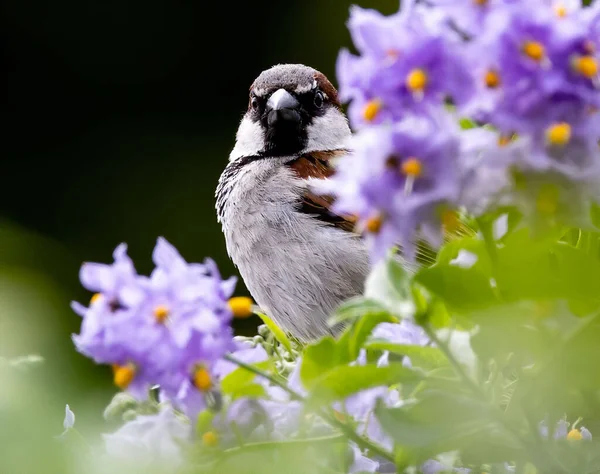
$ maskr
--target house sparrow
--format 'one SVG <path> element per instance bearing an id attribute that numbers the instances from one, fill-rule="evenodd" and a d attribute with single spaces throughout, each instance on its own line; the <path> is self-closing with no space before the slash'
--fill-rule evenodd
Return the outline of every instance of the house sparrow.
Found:
<path id="1" fill-rule="evenodd" d="M 337 91 L 322 73 L 304 65 L 285 64 L 275 66 L 261 73 L 251 86 L 249 105 L 237 131 L 236 142 L 229 158 L 229 163 L 220 177 L 216 193 L 216 209 L 224 233 L 228 252 L 256 302 L 279 326 L 301 340 L 309 340 L 337 331 L 328 325 L 327 320 L 338 305 L 348 298 L 361 294 L 369 268 L 366 246 L 360 236 L 354 232 L 354 222 L 351 217 L 338 215 L 331 211 L 332 198 L 312 193 L 308 181 L 326 178 L 332 174 L 331 160 L 348 152 L 351 131 L 338 99 Z"/>

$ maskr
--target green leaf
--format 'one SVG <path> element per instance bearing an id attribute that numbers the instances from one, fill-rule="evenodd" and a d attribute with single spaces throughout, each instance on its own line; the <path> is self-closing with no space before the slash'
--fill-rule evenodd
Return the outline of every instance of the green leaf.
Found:
<path id="1" fill-rule="evenodd" d="M 238 447 L 228 449 L 219 454 L 216 465 L 209 471 L 200 471 L 214 473 L 254 474 L 258 472 L 262 474 L 279 474 L 283 472 L 293 474 L 303 474 L 307 473 L 322 474 L 330 474 L 343 472 L 341 466 L 346 465 L 347 439 L 338 434 L 313 438 L 248 443 Z"/>
<path id="2" fill-rule="evenodd" d="M 494 418 L 492 411 L 494 407 L 466 395 L 432 391 L 423 394 L 422 398 L 415 403 L 396 408 L 387 408 L 380 404 L 374 411 L 383 428 L 399 445 L 425 453 L 433 454 L 460 449 L 485 440 L 490 443 L 492 438 L 496 438 L 497 448 L 515 448 L 514 441 L 504 433 Z"/>
<path id="3" fill-rule="evenodd" d="M 328 325 L 333 326 L 340 323 L 351 323 L 365 315 L 371 313 L 385 312 L 385 309 L 379 302 L 362 297 L 356 297 L 346 301 L 338 308 L 330 320 Z"/>
<path id="4" fill-rule="evenodd" d="M 343 333 L 338 342 L 338 348 L 341 362 L 346 363 L 356 360 L 364 343 L 375 327 L 381 323 L 397 323 L 398 319 L 384 311 L 385 312 L 370 313 L 365 315 L 356 321 Z"/>
<path id="5" fill-rule="evenodd" d="M 331 336 L 326 336 L 319 341 L 306 347 L 302 356 L 302 360 L 300 370 L 300 374 L 301 380 L 304 386 L 309 389 L 313 386 L 316 380 L 320 375 L 341 364 L 336 342 Z"/>
<path id="6" fill-rule="evenodd" d="M 238 367 L 221 380 L 220 386 L 223 393 L 231 395 L 233 399 L 243 396 L 253 396 L 258 397 L 264 395 L 264 388 L 252 382 L 257 375 L 242 367 Z M 272 362 L 268 360 L 251 365 L 261 370 L 268 370 L 271 366 Z M 257 388 L 260 387 L 262 391 Z"/>
<path id="7" fill-rule="evenodd" d="M 461 118 L 460 117 L 459 124 L 461 128 L 461 129 L 465 130 L 469 129 L 476 128 L 478 127 L 476 123 L 470 119 L 465 117 Z"/>
<path id="8" fill-rule="evenodd" d="M 530 410 L 543 417 L 547 413 L 563 413 L 581 409 L 581 393 L 587 391 L 597 391 L 600 384 L 600 372 L 597 365 L 600 355 L 600 312 L 585 319 L 570 317 L 575 323 L 571 329 L 559 331 L 548 341 L 549 349 L 537 358 L 535 369 L 521 376 L 519 382 L 519 389 L 513 397 L 513 401 L 521 402 Z"/>
<path id="9" fill-rule="evenodd" d="M 435 347 L 403 344 L 397 344 L 386 341 L 372 340 L 366 344 L 365 348 L 375 350 L 388 351 L 392 353 L 409 357 L 414 365 L 429 370 L 449 365 L 448 360 L 441 350 Z"/>
<path id="10" fill-rule="evenodd" d="M 275 337 L 288 351 L 292 352 L 292 346 L 289 339 L 286 335 L 275 323 L 275 322 L 266 315 L 262 313 L 257 312 L 257 314 L 263 322 L 269 329 L 273 333 Z"/>
<path id="11" fill-rule="evenodd" d="M 385 261 L 379 263 L 373 268 L 366 281 L 365 286 L 365 297 L 381 304 L 390 313 L 401 318 L 412 317 L 416 311 L 414 302 L 413 302 L 409 276 L 399 261 L 397 256 L 390 254 Z"/>
<path id="12" fill-rule="evenodd" d="M 325 373 L 315 381 L 307 403 L 313 406 L 318 405 L 327 405 L 334 401 L 343 399 L 363 390 L 380 386 L 388 386 L 400 383 L 412 383 L 422 379 L 421 375 L 414 371 L 399 364 L 391 364 L 385 367 L 379 367 L 375 365 L 353 366 L 339 366 Z"/>
<path id="13" fill-rule="evenodd" d="M 497 300 L 491 285 L 490 277 L 475 267 L 465 269 L 447 264 L 437 264 L 429 268 L 421 270 L 415 277 L 415 281 L 443 300 L 450 308 L 461 311 L 489 306 Z"/>
<path id="14" fill-rule="evenodd" d="M 477 308 L 486 307 L 498 301 L 492 285 L 492 266 L 483 241 L 472 237 L 464 237 L 450 242 L 443 246 L 440 250 L 436 264 L 428 268 L 421 269 L 414 277 L 414 281 L 419 284 L 444 301 L 450 309 L 461 311 L 470 310 Z M 478 260 L 469 268 L 463 268 L 457 265 L 455 261 L 461 251 L 466 251 L 475 255 Z"/>

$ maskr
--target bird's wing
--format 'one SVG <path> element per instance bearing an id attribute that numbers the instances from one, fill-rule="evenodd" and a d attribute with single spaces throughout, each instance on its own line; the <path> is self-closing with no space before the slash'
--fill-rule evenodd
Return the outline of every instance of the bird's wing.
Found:
<path id="1" fill-rule="evenodd" d="M 313 191 L 307 186 L 302 195 L 299 210 L 335 227 L 348 232 L 355 232 L 356 216 L 338 214 L 332 211 L 332 206 L 334 202 L 334 196 L 318 194 Z M 300 178 L 305 180 L 326 179 L 330 177 L 334 172 L 331 162 L 331 159 L 347 154 L 347 150 L 333 150 L 307 153 L 288 163 L 289 168 Z"/>

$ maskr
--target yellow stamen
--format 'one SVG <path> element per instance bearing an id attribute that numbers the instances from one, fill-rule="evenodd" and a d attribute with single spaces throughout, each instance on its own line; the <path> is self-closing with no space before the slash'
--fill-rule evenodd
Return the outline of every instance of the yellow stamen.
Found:
<path id="1" fill-rule="evenodd" d="M 573 60 L 573 67 L 578 73 L 587 78 L 592 78 L 598 75 L 598 64 L 597 60 L 592 56 L 588 55 L 586 56 L 581 56 Z"/>
<path id="2" fill-rule="evenodd" d="M 557 187 L 552 185 L 547 185 L 541 189 L 538 195 L 536 202 L 536 206 L 538 211 L 543 215 L 547 216 L 551 216 L 555 214 L 558 208 L 558 201 L 559 195 Z"/>
<path id="3" fill-rule="evenodd" d="M 382 108 L 382 104 L 381 100 L 377 99 L 373 99 L 368 102 L 365 106 L 363 111 L 363 115 L 364 119 L 370 122 L 374 120 L 377 116 Z"/>
<path id="4" fill-rule="evenodd" d="M 557 145 L 561 146 L 565 145 L 570 141 L 571 137 L 571 126 L 567 123 L 561 122 L 563 123 L 558 123 L 551 126 L 546 130 L 546 137 L 548 141 L 551 145 Z"/>
<path id="5" fill-rule="evenodd" d="M 501 147 L 507 146 L 512 140 L 513 139 L 513 135 L 500 135 L 498 138 L 498 145 Z"/>
<path id="6" fill-rule="evenodd" d="M 158 323 L 164 323 L 170 314 L 169 310 L 166 306 L 162 305 L 158 305 L 154 310 L 154 315 Z"/>
<path id="7" fill-rule="evenodd" d="M 583 437 L 581 433 L 578 429 L 571 429 L 567 435 L 567 439 L 570 440 L 578 441 L 583 439 Z"/>
<path id="8" fill-rule="evenodd" d="M 528 41 L 524 43 L 522 50 L 524 54 L 535 61 L 539 62 L 544 58 L 545 54 L 545 48 L 541 43 L 533 41 Z"/>
<path id="9" fill-rule="evenodd" d="M 487 4 L 488 2 L 488 0 L 473 0 L 475 4 L 479 6 L 483 6 Z"/>
<path id="10" fill-rule="evenodd" d="M 131 383 L 135 377 L 136 369 L 134 364 L 130 363 L 122 366 L 116 364 L 112 366 L 114 375 L 113 379 L 116 386 L 122 390 L 125 390 Z"/>
<path id="11" fill-rule="evenodd" d="M 406 79 L 406 85 L 408 89 L 415 92 L 424 90 L 428 82 L 428 78 L 426 72 L 421 69 L 413 69 L 408 75 Z"/>
<path id="12" fill-rule="evenodd" d="M 446 232 L 455 232 L 459 227 L 460 221 L 457 212 L 451 209 L 445 209 L 442 213 L 441 218 L 442 226 Z"/>
<path id="13" fill-rule="evenodd" d="M 568 13 L 567 9 L 564 4 L 560 3 L 556 5 L 555 4 L 554 10 L 557 16 L 561 18 L 562 18 L 566 17 Z"/>
<path id="14" fill-rule="evenodd" d="M 208 370 L 204 367 L 199 367 L 195 372 L 193 378 L 193 382 L 196 387 L 201 391 L 205 392 L 209 390 L 212 385 L 212 381 L 211 376 Z"/>
<path id="15" fill-rule="evenodd" d="M 102 294 L 100 293 L 95 293 L 91 298 L 90 300 L 90 304 L 94 304 L 98 302 L 102 298 Z"/>
<path id="16" fill-rule="evenodd" d="M 495 71 L 491 69 L 486 72 L 484 80 L 487 87 L 490 88 L 497 88 L 500 84 L 501 83 L 499 74 Z"/>
<path id="17" fill-rule="evenodd" d="M 371 233 L 376 234 L 380 231 L 383 223 L 383 219 L 381 215 L 379 214 L 378 214 L 368 219 L 365 226 L 366 230 Z"/>
<path id="18" fill-rule="evenodd" d="M 401 168 L 402 173 L 407 176 L 416 177 L 420 176 L 422 172 L 422 164 L 419 158 L 411 157 L 402 163 Z"/>
<path id="19" fill-rule="evenodd" d="M 237 297 L 233 297 L 228 300 L 228 305 L 233 314 L 234 318 L 239 318 L 241 319 L 250 317 L 253 313 L 252 308 L 253 302 L 251 298 L 242 296 Z"/>
<path id="20" fill-rule="evenodd" d="M 202 435 L 202 442 L 204 446 L 209 447 L 214 447 L 218 445 L 219 440 L 217 434 L 212 431 L 208 431 Z"/>

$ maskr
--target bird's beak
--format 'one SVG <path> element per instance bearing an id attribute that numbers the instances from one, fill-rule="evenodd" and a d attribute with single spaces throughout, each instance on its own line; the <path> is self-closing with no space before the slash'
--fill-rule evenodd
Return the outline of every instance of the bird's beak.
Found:
<path id="1" fill-rule="evenodd" d="M 294 96 L 284 89 L 277 89 L 270 97 L 267 102 L 265 111 L 266 113 L 269 127 L 292 126 L 297 126 L 300 122 L 301 118 L 299 112 L 300 103 L 298 101 Z"/>

